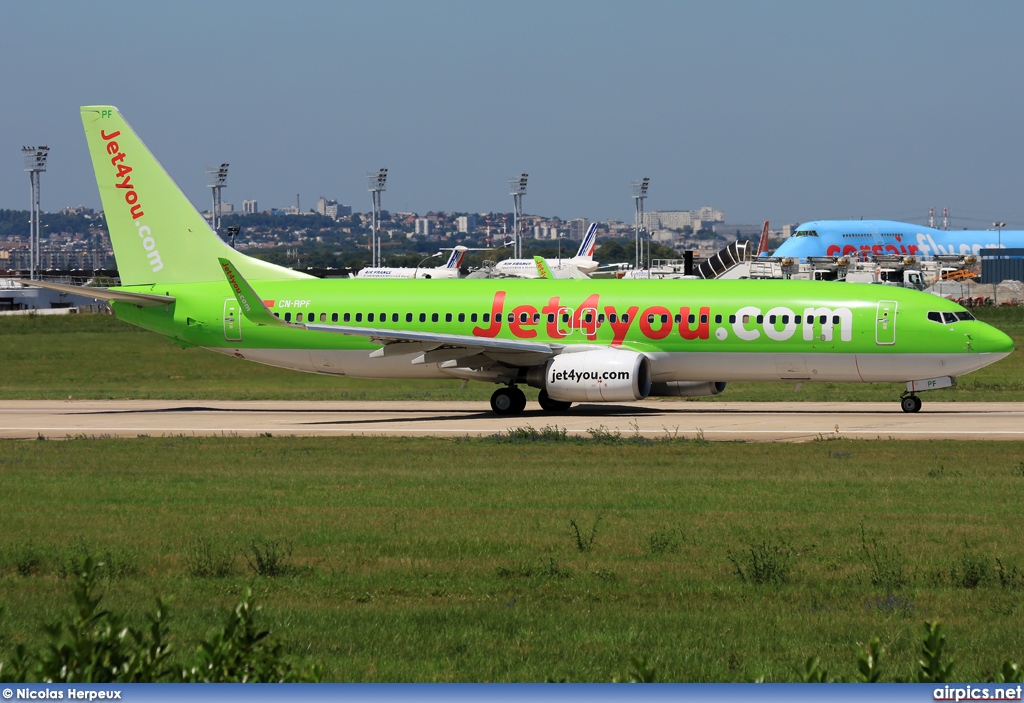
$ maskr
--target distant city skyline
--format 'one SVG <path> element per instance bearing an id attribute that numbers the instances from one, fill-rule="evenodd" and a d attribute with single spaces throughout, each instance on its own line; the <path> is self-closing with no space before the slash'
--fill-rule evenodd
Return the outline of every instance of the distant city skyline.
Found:
<path id="1" fill-rule="evenodd" d="M 256 200 L 262 208 L 287 207 L 299 192 L 305 210 L 323 196 L 362 212 L 370 209 L 364 173 L 385 166 L 390 169 L 384 208 L 405 213 L 510 211 L 509 175 L 531 174 L 523 211 L 564 218 L 632 221 L 631 179 L 651 177 L 647 210 L 689 210 L 712 204 L 734 222 L 799 222 L 812 219 L 879 218 L 924 222 L 929 207 L 949 207 L 956 225 L 983 229 L 996 220 L 1024 228 L 1022 146 L 1016 122 L 1024 101 L 1016 85 L 1024 60 L 1016 35 L 1024 20 L 1024 4 L 1006 1 L 976 4 L 867 1 L 851 5 L 788 1 L 700 3 L 522 2 L 513 7 L 465 2 L 343 4 L 230 2 L 209 5 L 191 0 L 173 5 L 49 2 L 15 4 L 5 9 L 0 34 L 0 72 L 8 98 L 0 143 L 0 208 L 28 209 L 29 190 L 19 151 L 23 145 L 48 144 L 52 152 L 42 183 L 42 209 L 100 205 L 77 111 L 81 104 L 115 104 L 199 209 L 210 207 L 204 172 L 208 165 L 231 163 L 224 201 Z"/>

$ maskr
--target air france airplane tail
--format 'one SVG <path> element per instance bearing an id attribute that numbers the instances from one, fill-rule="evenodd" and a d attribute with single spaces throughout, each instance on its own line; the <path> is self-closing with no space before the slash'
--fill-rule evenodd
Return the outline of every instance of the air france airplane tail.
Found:
<path id="1" fill-rule="evenodd" d="M 465 254 L 468 249 L 463 246 L 458 246 L 453 249 L 450 257 L 444 267 L 448 269 L 457 269 L 461 268 Z"/>
<path id="2" fill-rule="evenodd" d="M 597 223 L 591 223 L 577 253 L 575 258 L 592 259 L 595 248 Z"/>
<path id="3" fill-rule="evenodd" d="M 310 277 L 305 274 L 242 255 L 228 247 L 215 233 L 116 109 L 111 106 L 82 106 L 81 115 L 122 286 L 221 281 L 224 275 L 217 258 L 229 255 L 240 271 L 251 280 L 278 280 Z"/>

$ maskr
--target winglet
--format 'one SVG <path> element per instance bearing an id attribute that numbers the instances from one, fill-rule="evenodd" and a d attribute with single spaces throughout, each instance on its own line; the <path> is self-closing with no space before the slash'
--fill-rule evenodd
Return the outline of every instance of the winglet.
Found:
<path id="1" fill-rule="evenodd" d="M 538 277 L 542 279 L 553 279 L 555 278 L 545 259 L 540 256 L 534 256 L 534 260 L 538 271 Z"/>
<path id="2" fill-rule="evenodd" d="M 296 327 L 303 328 L 304 325 L 289 323 L 281 320 L 273 314 L 251 286 L 232 263 L 224 258 L 218 258 L 222 269 L 245 317 L 252 322 L 258 325 L 284 327 Z"/>

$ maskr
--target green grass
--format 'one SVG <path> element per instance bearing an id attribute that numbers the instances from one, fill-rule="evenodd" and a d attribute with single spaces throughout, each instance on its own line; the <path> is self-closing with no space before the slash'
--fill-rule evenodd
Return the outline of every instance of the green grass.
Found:
<path id="1" fill-rule="evenodd" d="M 493 384 L 473 383 L 463 390 L 460 381 L 370 380 L 307 374 L 242 361 L 200 349 L 183 349 L 164 337 L 128 325 L 108 316 L 0 316 L 0 367 L 5 370 L 0 386 L 0 399 L 100 399 L 119 398 L 150 399 L 395 400 L 487 400 L 494 388 Z M 1007 332 L 1015 340 L 1017 349 L 1005 360 L 962 378 L 956 388 L 928 394 L 928 401 L 979 400 L 1003 401 L 1024 399 L 1024 308 L 976 309 L 977 316 Z M 698 402 L 732 401 L 827 400 L 893 401 L 903 389 L 902 384 L 855 384 L 807 383 L 796 394 L 792 383 L 734 383 L 719 397 Z"/>
<path id="2" fill-rule="evenodd" d="M 251 584 L 268 625 L 290 653 L 323 663 L 327 680 L 376 681 L 606 681 L 629 674 L 631 658 L 642 657 L 666 680 L 797 680 L 808 657 L 817 656 L 833 677 L 854 675 L 854 645 L 878 636 L 888 652 L 883 679 L 914 677 L 923 620 L 943 620 L 958 680 L 986 680 L 1006 658 L 1023 659 L 1024 557 L 1019 497 L 1024 486 L 1024 444 L 825 440 L 797 446 L 688 441 L 576 440 L 550 431 L 531 437 L 519 432 L 505 441 L 371 438 L 189 438 L 0 442 L 0 604 L 8 608 L 0 626 L 0 661 L 16 642 L 39 643 L 39 626 L 69 608 L 68 564 L 90 552 L 108 563 L 105 604 L 139 626 L 155 595 L 171 596 L 171 626 L 178 647 L 200 639 Z M 277 565 L 275 578 L 257 576 L 254 548 Z"/>

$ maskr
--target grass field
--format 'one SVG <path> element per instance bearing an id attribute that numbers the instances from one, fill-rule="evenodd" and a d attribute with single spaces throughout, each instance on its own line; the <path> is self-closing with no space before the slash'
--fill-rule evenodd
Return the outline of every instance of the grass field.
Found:
<path id="1" fill-rule="evenodd" d="M 0 399 L 62 399 L 70 396 L 81 399 L 131 398 L 138 399 L 212 399 L 399 400 L 406 399 L 487 401 L 494 388 L 493 384 L 473 383 L 463 390 L 459 380 L 439 381 L 368 380 L 307 374 L 250 363 L 200 349 L 183 349 L 162 336 L 127 325 L 109 316 L 83 316 L 0 317 Z M 928 401 L 978 400 L 1004 401 L 1024 399 L 1024 308 L 976 309 L 976 315 L 1006 332 L 1016 341 L 1016 350 L 1004 361 L 961 378 L 958 387 L 929 394 Z M 792 383 L 734 383 L 718 398 L 697 400 L 701 402 L 756 400 L 895 400 L 903 389 L 902 384 L 806 384 L 796 394 Z"/>
<path id="2" fill-rule="evenodd" d="M 689 441 L 641 442 L 602 437 L 586 441 L 527 441 L 355 438 L 189 438 L 0 442 L 0 602 L 8 611 L 0 626 L 0 662 L 17 642 L 39 643 L 39 626 L 69 608 L 69 564 L 88 551 L 107 562 L 106 604 L 138 624 L 156 595 L 171 596 L 171 625 L 179 652 L 206 632 L 249 584 L 264 607 L 263 619 L 292 655 L 321 662 L 328 680 L 373 681 L 608 681 L 629 671 L 631 657 L 646 657 L 663 680 L 700 681 L 796 680 L 808 656 L 818 656 L 835 677 L 854 674 L 854 645 L 877 635 L 885 647 L 883 679 L 913 678 L 922 621 L 938 618 L 946 623 L 956 679 L 986 680 L 1006 658 L 1024 658 L 1024 555 L 1019 498 L 1024 487 L 1024 445 L 1001 442 L 824 441 L 795 446 Z M 256 576 L 246 564 L 254 545 L 262 555 L 276 544 L 283 573 L 273 578 Z"/>

